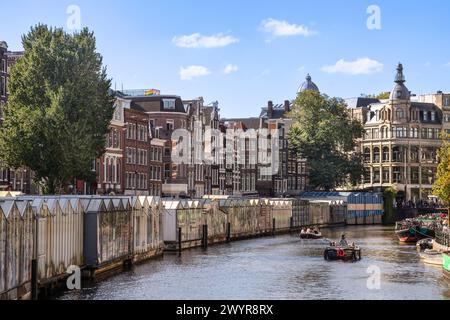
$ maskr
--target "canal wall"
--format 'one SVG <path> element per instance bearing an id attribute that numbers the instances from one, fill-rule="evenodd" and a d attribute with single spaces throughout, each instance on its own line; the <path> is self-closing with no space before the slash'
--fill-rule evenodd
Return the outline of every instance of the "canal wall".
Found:
<path id="1" fill-rule="evenodd" d="M 25 299 L 36 298 L 40 292 L 46 292 L 58 287 L 69 277 L 68 270 L 74 266 L 79 268 L 83 276 L 91 280 L 101 279 L 131 265 L 162 255 L 164 251 L 179 251 L 243 239 L 296 232 L 302 228 L 316 226 L 325 227 L 345 224 L 353 219 L 353 213 L 345 201 L 333 199 L 274 199 L 220 198 L 193 200 L 164 200 L 157 197 L 136 197 L 116 196 L 110 197 L 88 196 L 55 196 L 39 197 L 26 196 L 0 199 L 0 299 Z M 375 218 L 368 214 L 363 222 L 377 223 Z"/>

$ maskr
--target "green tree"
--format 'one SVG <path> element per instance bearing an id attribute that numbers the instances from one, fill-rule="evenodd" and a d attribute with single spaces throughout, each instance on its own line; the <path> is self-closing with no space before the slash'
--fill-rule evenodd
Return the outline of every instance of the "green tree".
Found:
<path id="1" fill-rule="evenodd" d="M 371 95 L 361 94 L 362 97 L 372 98 L 382 100 L 389 99 L 390 97 L 390 92 L 383 92 L 377 95 Z"/>
<path id="2" fill-rule="evenodd" d="M 443 144 L 438 153 L 439 163 L 437 171 L 437 178 L 433 187 L 433 194 L 441 199 L 446 205 L 450 205 L 450 143 L 449 136 L 445 134 Z"/>
<path id="3" fill-rule="evenodd" d="M 362 124 L 358 121 L 350 118 L 345 102 L 338 98 L 331 98 L 314 91 L 308 90 L 298 95 L 293 108 L 289 116 L 293 121 L 292 127 L 289 133 L 290 144 L 297 153 L 307 159 L 310 171 L 310 183 L 313 188 L 324 190 L 332 190 L 347 183 L 357 184 L 361 179 L 363 168 L 361 154 L 355 151 L 357 139 L 362 137 L 364 130 Z"/>
<path id="4" fill-rule="evenodd" d="M 96 51 L 96 41 L 93 33 L 86 29 L 72 35 L 58 28 L 50 28 L 45 25 L 37 25 L 22 37 L 24 56 L 20 59 L 12 70 L 8 86 L 10 94 L 8 103 L 5 108 L 5 120 L 0 131 L 0 160 L 10 167 L 15 168 L 26 166 L 35 172 L 35 180 L 44 187 L 44 193 L 59 193 L 75 179 L 93 180 L 95 174 L 91 172 L 92 161 L 103 154 L 110 121 L 114 111 L 114 99 L 109 93 L 111 82 L 107 77 L 106 70 L 102 65 L 102 58 Z"/>

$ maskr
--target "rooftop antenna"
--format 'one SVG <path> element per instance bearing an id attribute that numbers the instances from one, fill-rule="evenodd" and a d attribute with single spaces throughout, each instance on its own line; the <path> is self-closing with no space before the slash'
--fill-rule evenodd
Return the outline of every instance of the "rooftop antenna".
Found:
<path id="1" fill-rule="evenodd" d="M 123 88 L 123 82 L 122 85 L 122 93 L 124 91 Z"/>

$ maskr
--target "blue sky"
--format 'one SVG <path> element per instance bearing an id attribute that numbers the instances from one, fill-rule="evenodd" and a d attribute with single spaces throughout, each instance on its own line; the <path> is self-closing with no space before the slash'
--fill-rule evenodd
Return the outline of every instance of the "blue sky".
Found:
<path id="1" fill-rule="evenodd" d="M 450 92 L 450 43 L 447 38 L 450 27 L 450 2 L 441 0 L 416 1 L 354 0 L 339 1 L 267 0 L 157 0 L 88 0 L 17 0 L 2 3 L 2 9 L 8 13 L 2 17 L 0 39 L 8 42 L 10 50 L 21 50 L 20 38 L 33 24 L 40 23 L 67 28 L 67 9 L 71 4 L 80 7 L 81 26 L 86 26 L 95 32 L 99 51 L 117 88 L 136 89 L 152 88 L 160 89 L 163 94 L 177 94 L 188 100 L 202 95 L 207 103 L 219 100 L 222 117 L 256 116 L 269 99 L 277 103 L 294 98 L 308 71 L 322 92 L 345 98 L 391 90 L 398 61 L 404 63 L 407 86 L 415 93 L 427 93 L 439 90 Z M 376 5 L 380 10 L 381 29 L 369 29 L 366 24 L 370 16 L 367 12 L 369 5 Z"/>

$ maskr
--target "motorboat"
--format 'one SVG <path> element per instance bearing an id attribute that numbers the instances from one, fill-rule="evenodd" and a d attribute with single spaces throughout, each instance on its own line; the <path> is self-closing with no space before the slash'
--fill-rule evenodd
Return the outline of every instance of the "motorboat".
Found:
<path id="1" fill-rule="evenodd" d="M 318 230 L 307 230 L 303 229 L 300 234 L 300 238 L 303 239 L 322 239 L 323 237 L 322 233 Z"/>
<path id="2" fill-rule="evenodd" d="M 353 244 L 345 246 L 340 246 L 333 243 L 325 249 L 324 254 L 324 259 L 328 261 L 342 260 L 343 261 L 358 261 L 362 258 L 361 254 L 361 250 L 359 246 Z"/>

